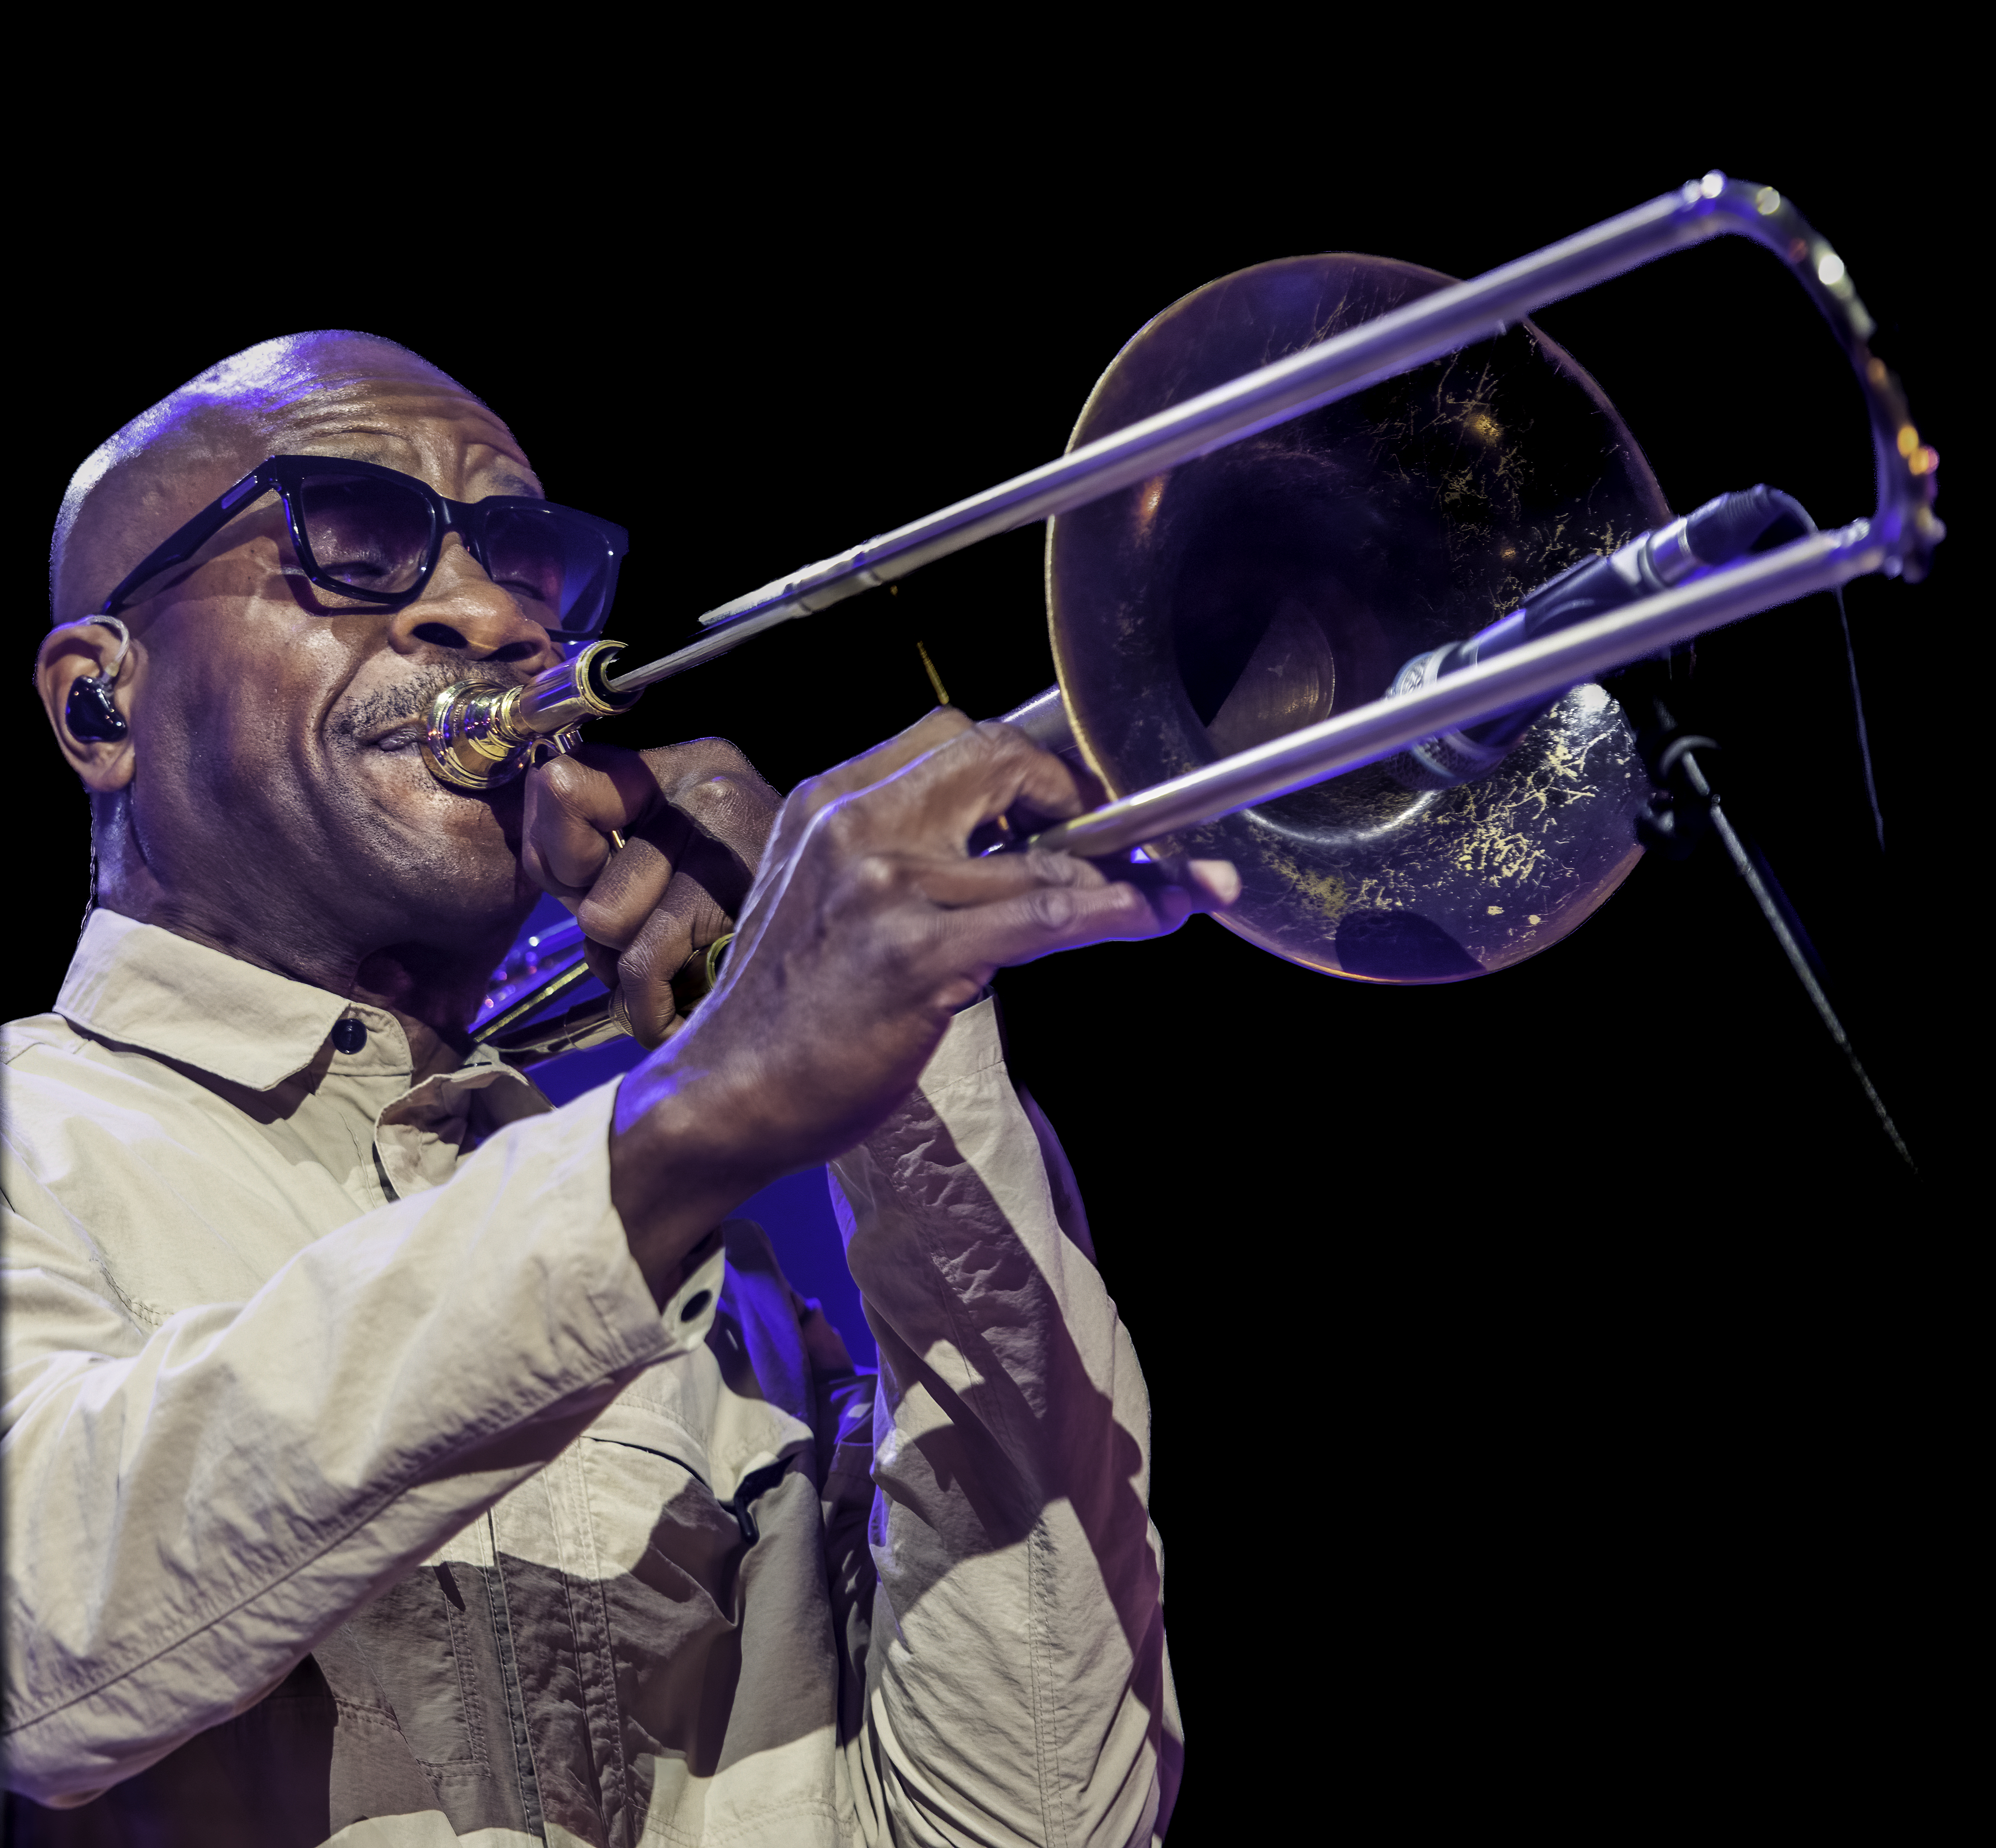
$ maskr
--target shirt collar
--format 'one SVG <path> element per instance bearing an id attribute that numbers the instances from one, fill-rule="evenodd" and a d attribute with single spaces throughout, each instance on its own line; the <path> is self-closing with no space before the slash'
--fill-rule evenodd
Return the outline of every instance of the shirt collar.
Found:
<path id="1" fill-rule="evenodd" d="M 94 1037 L 137 1048 L 256 1091 L 270 1091 L 314 1061 L 339 1020 L 355 1017 L 369 1028 L 366 1048 L 341 1065 L 408 1072 L 411 1061 L 401 1024 L 386 1011 L 279 975 L 163 929 L 99 908 L 91 911 L 54 1007 L 71 1024 Z M 497 1063 L 487 1048 L 480 1048 L 470 1064 Z"/>

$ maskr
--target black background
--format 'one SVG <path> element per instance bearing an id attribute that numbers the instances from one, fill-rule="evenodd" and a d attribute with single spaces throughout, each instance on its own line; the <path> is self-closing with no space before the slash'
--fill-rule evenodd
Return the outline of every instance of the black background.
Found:
<path id="1" fill-rule="evenodd" d="M 1616 1837 L 1640 1818 L 1913 1816 L 1949 1732 L 1925 1698 L 1951 1503 L 1928 1430 L 1957 1386 L 1951 1327 L 1970 958 L 1966 816 L 1936 779 L 1936 680 L 1960 679 L 1963 524 L 1924 586 L 1865 580 L 1848 593 L 1888 833 L 1881 855 L 1864 801 L 1836 612 L 1820 597 L 1702 642 L 1696 716 L 1727 745 L 1731 807 L 1763 845 L 1824 953 L 1853 1035 L 1927 1176 L 1910 1183 L 1746 899 L 1720 863 L 1646 864 L 1575 938 L 1509 974 L 1445 989 L 1365 987 L 1268 959 L 1203 918 L 1163 944 L 1098 948 L 1001 978 L 1015 1062 L 1063 1134 L 1087 1196 L 1105 1273 L 1145 1360 L 1189 1772 L 1175 1840 L 1268 1839 L 1294 1804 L 1395 1837 L 1497 1815 Z M 1845 256 L 1929 442 L 1960 447 L 1944 173 L 1750 110 L 1536 141 L 1472 98 L 1297 106 L 1203 105 L 1194 71 L 1109 111 L 1027 84 L 1015 108 L 884 102 L 784 131 L 573 132 L 533 157 L 410 153 L 427 188 L 361 167 L 363 209 L 310 148 L 268 163 L 246 142 L 205 208 L 200 163 L 173 143 L 56 214 L 26 394 L 33 460 L 15 506 L 45 529 L 72 466 L 113 428 L 215 359 L 275 332 L 351 325 L 397 338 L 485 395 L 517 430 L 554 497 L 626 523 L 634 540 L 613 631 L 638 645 L 676 638 L 702 608 L 1057 453 L 1096 375 L 1147 318 L 1210 278 L 1268 257 L 1343 247 L 1471 275 L 1660 192 L 1712 164 L 1780 186 Z M 1857 395 L 1829 334 L 1771 257 L 1732 242 L 1675 257 L 1538 316 L 1614 398 L 1677 508 L 1765 479 L 1834 524 L 1870 510 L 1871 470 Z M 783 631 L 658 693 L 613 734 L 629 743 L 722 732 L 783 786 L 913 721 L 931 703 L 915 639 L 973 714 L 1000 711 L 1051 680 L 1034 528 Z M 40 733 L 22 676 L 20 1011 L 52 999 L 84 897 L 85 809 Z M 33 544 L 18 549 L 22 668 L 41 623 Z"/>

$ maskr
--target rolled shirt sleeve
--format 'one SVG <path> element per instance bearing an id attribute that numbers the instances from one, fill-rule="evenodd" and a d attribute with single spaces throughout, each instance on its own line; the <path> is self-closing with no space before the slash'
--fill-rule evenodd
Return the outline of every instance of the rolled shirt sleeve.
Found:
<path id="1" fill-rule="evenodd" d="M 876 1136 L 833 1165 L 834 1196 L 882 1361 L 872 1444 L 872 1506 L 864 1534 L 874 1584 L 870 1613 L 848 1612 L 848 1650 L 863 1637 L 863 1705 L 843 1726 L 841 1766 L 860 1838 L 869 1844 L 1145 1843 L 1162 1832 L 1177 1784 L 1180 1737 L 1164 1641 L 1161 1547 L 1148 1516 L 1148 1399 L 1133 1344 L 1093 1264 L 1062 1228 L 1039 1140 L 1007 1075 L 993 1003 L 987 1001 L 961 1017 L 907 1106 Z M 858 1585 L 862 1561 L 841 1560 L 833 1524 L 834 1584 Z"/>
<path id="2" fill-rule="evenodd" d="M 332 1629 L 559 1451 L 638 1371 L 676 1351 L 609 1199 L 607 1144 L 614 1086 L 503 1130 L 462 1163 L 448 1184 L 364 1214 L 309 1244 L 244 1302 L 187 1307 L 153 1327 L 98 1262 L 91 1239 L 22 1159 L 6 1168 L 5 1404 L 7 1749 L 9 1783 L 44 1802 L 80 1802 L 256 1701 Z"/>

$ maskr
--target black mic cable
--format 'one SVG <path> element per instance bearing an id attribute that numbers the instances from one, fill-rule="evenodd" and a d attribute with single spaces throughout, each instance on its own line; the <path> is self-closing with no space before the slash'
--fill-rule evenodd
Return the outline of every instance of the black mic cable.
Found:
<path id="1" fill-rule="evenodd" d="M 1443 676 L 1678 583 L 1741 556 L 1784 524 L 1806 535 L 1818 529 L 1805 509 L 1791 496 L 1761 484 L 1749 490 L 1722 495 L 1654 532 L 1640 534 L 1609 556 L 1588 558 L 1540 586 L 1520 607 L 1467 641 L 1415 657 L 1396 676 L 1387 697 L 1399 697 Z M 1664 794 L 1637 825 L 1645 845 L 1683 858 L 1706 829 L 1715 832 L 1901 1161 L 1913 1174 L 1919 1170 L 1826 992 L 1824 972 L 1790 903 L 1765 861 L 1728 818 L 1697 752 L 1713 742 L 1685 733 L 1659 704 L 1663 731 L 1645 745 L 1654 779 Z M 1472 779 L 1500 762 L 1552 703 L 1540 699 L 1474 724 L 1426 738 L 1385 762 L 1393 776 L 1409 789 L 1443 789 Z M 1867 788 L 1882 852 L 1883 835 L 1849 626 L 1839 588 L 1836 595 L 1844 635 Z"/>

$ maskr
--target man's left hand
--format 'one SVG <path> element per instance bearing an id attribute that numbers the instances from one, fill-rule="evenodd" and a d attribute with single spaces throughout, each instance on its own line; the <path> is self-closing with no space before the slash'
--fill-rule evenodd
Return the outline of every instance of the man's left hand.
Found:
<path id="1" fill-rule="evenodd" d="M 671 979 L 694 954 L 730 930 L 750 887 L 782 800 L 732 744 L 712 738 L 639 752 L 590 745 L 532 771 L 526 780 L 522 862 L 531 877 L 570 908 L 583 931 L 590 971 L 610 987 L 632 1034 L 646 1048 L 657 1047 L 682 1024 Z M 611 831 L 622 834 L 627 845 L 613 852 Z"/>

